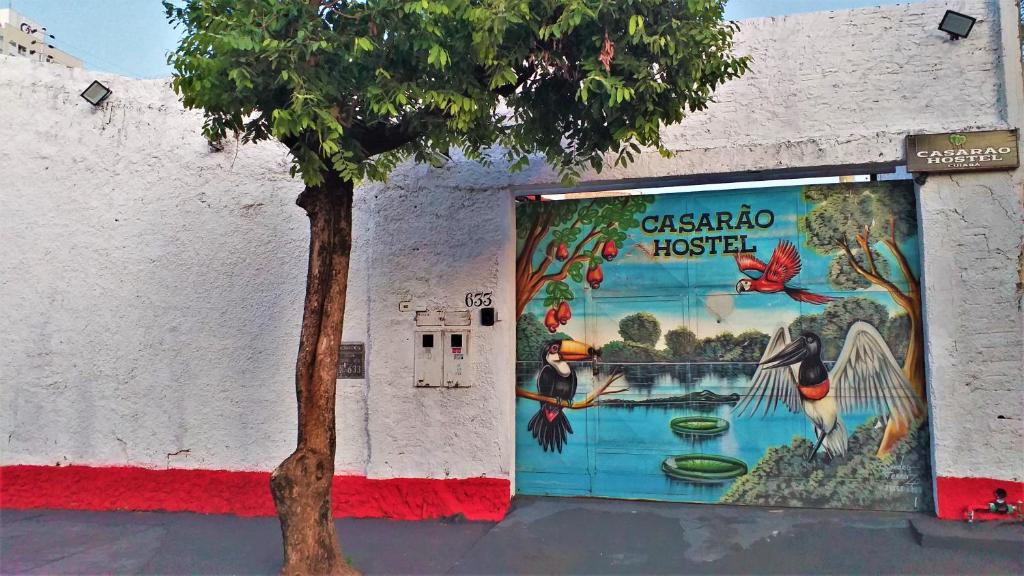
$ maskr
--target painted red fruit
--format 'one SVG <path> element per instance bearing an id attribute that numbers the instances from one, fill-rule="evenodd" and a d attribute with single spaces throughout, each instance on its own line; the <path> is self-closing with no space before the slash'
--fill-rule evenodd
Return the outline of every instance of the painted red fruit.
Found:
<path id="1" fill-rule="evenodd" d="M 554 333 L 557 331 L 559 324 L 558 320 L 556 316 L 556 310 L 553 308 L 548 310 L 545 317 L 544 324 L 546 326 L 550 333 Z"/>
<path id="2" fill-rule="evenodd" d="M 560 324 L 565 325 L 571 318 L 571 311 L 570 307 L 567 302 L 562 301 L 559 305 L 557 309 L 557 319 Z"/>
<path id="3" fill-rule="evenodd" d="M 565 261 L 569 256 L 568 246 L 564 243 L 560 243 L 557 248 L 556 254 L 556 258 L 560 261 Z"/>
<path id="4" fill-rule="evenodd" d="M 602 256 L 606 261 L 610 261 L 614 259 L 618 254 L 618 250 L 614 242 L 609 241 L 604 244 L 602 252 Z"/>
<path id="5" fill-rule="evenodd" d="M 603 281 L 603 273 L 600 266 L 593 266 L 589 268 L 586 276 L 586 280 L 592 289 L 598 289 Z"/>

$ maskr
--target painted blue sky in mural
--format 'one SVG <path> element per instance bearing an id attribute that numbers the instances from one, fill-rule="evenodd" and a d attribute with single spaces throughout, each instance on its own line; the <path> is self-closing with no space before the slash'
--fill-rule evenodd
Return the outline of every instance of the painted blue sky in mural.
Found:
<path id="1" fill-rule="evenodd" d="M 828 270 L 835 255 L 815 253 L 805 243 L 797 221 L 814 207 L 804 201 L 800 185 L 759 190 L 739 189 L 711 193 L 658 195 L 640 218 L 671 216 L 675 225 L 679 224 L 680 215 L 693 213 L 695 222 L 705 212 L 714 224 L 718 212 L 729 212 L 736 219 L 744 206 L 749 206 L 751 219 L 762 211 L 761 222 L 766 224 L 769 211 L 773 217 L 771 225 L 752 229 L 674 233 L 670 231 L 647 233 L 635 227 L 614 261 L 602 265 L 605 280 L 597 291 L 579 285 L 573 305 L 575 318 L 560 330 L 598 346 L 620 339 L 617 322 L 624 316 L 638 312 L 650 312 L 659 318 L 663 334 L 678 326 L 685 326 L 703 338 L 726 332 L 736 333 L 753 329 L 769 334 L 801 315 L 820 313 L 824 307 L 795 301 L 785 294 L 736 293 L 736 282 L 745 277 L 738 269 L 733 255 L 722 253 L 723 240 L 715 241 L 717 254 L 710 254 L 710 247 L 700 256 L 652 256 L 655 241 L 724 236 L 746 236 L 744 246 L 756 250 L 755 256 L 767 263 L 780 241 L 787 240 L 799 248 L 803 271 L 789 284 L 836 298 L 855 296 L 876 300 L 895 315 L 901 311 L 885 290 L 878 287 L 852 292 L 839 292 L 827 282 Z M 900 245 L 912 263 L 918 260 L 917 240 L 916 236 Z M 542 318 L 545 311 L 540 294 L 526 309 Z M 733 311 L 723 316 L 719 313 L 731 307 Z M 902 279 L 894 276 L 893 280 L 902 287 Z M 729 243 L 738 249 L 740 240 Z M 645 223 L 653 230 L 652 220 Z M 663 337 L 658 346 L 665 346 Z"/>

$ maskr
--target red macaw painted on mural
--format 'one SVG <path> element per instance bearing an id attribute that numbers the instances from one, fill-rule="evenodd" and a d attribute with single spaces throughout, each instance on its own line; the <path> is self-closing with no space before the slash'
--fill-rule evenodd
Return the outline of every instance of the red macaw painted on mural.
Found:
<path id="1" fill-rule="evenodd" d="M 819 305 L 823 305 L 836 299 L 831 297 L 812 293 L 801 288 L 786 286 L 801 270 L 800 256 L 795 246 L 790 241 L 780 241 L 767 265 L 750 254 L 739 254 L 735 256 L 739 270 L 749 278 L 740 279 L 736 285 L 736 292 L 740 294 L 746 292 L 775 293 L 783 291 L 793 299 L 802 302 Z"/>

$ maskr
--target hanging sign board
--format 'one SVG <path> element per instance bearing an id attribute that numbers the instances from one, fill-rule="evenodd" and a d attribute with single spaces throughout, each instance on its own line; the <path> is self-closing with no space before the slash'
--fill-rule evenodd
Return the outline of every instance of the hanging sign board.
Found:
<path id="1" fill-rule="evenodd" d="M 907 168 L 909 172 L 947 172 L 1000 170 L 1013 169 L 1019 167 L 1018 142 L 1018 130 L 999 130 L 992 131 L 913 135 L 907 136 L 906 144 L 907 156 Z"/>
<path id="2" fill-rule="evenodd" d="M 340 346 L 337 379 L 361 379 L 365 378 L 365 345 L 361 342 L 343 342 Z"/>

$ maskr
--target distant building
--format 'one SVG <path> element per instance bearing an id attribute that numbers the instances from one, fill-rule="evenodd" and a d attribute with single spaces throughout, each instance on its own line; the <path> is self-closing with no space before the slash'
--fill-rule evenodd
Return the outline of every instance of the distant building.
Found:
<path id="1" fill-rule="evenodd" d="M 0 55 L 21 56 L 41 62 L 47 62 L 61 64 L 70 68 L 80 68 L 84 66 L 81 60 L 49 44 L 48 40 L 52 38 L 47 32 L 46 27 L 26 18 L 14 10 L 8 9 L 0 9 Z"/>

